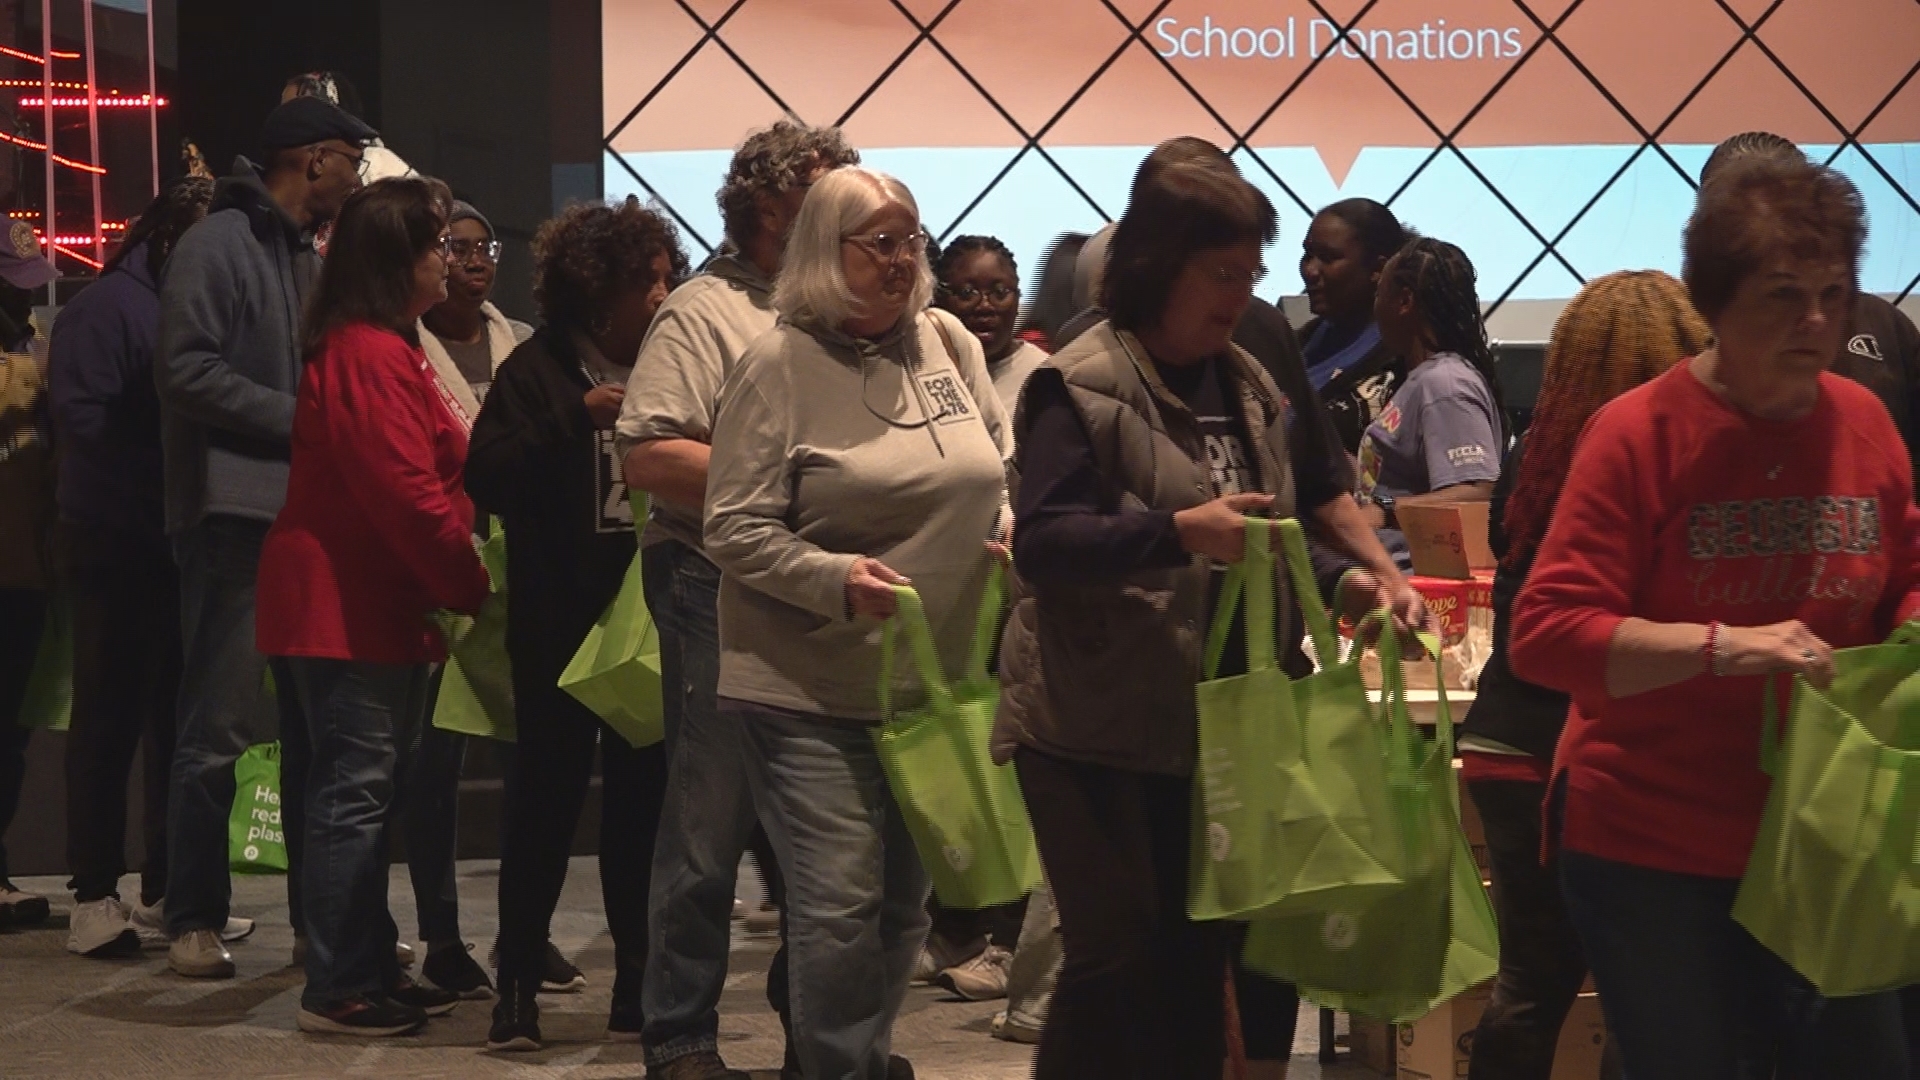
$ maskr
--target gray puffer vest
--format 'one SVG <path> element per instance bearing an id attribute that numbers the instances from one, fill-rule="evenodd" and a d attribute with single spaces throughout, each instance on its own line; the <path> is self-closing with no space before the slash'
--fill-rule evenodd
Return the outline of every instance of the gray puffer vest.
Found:
<path id="1" fill-rule="evenodd" d="M 994 736 L 995 757 L 1005 762 L 1017 743 L 1060 757 L 1140 772 L 1191 776 L 1196 756 L 1197 728 L 1194 688 L 1201 675 L 1201 653 L 1208 627 L 1209 561 L 1197 555 L 1181 568 L 1138 570 L 1117 583 L 1079 584 L 1014 581 L 1014 602 L 1001 649 L 1001 699 Z M 1106 510 L 1184 510 L 1212 499 L 1209 468 L 1199 425 L 1184 403 L 1163 384 L 1138 340 L 1103 321 L 1053 358 L 1088 434 L 1106 486 Z M 1295 503 L 1284 398 L 1258 363 L 1235 345 L 1226 357 L 1230 398 L 1240 409 L 1262 491 L 1275 496 L 1275 516 L 1293 516 Z M 1299 636 L 1286 573 L 1277 573 L 1275 585 L 1281 642 Z M 1016 421 L 1017 445 L 1025 447 L 1025 405 Z"/>

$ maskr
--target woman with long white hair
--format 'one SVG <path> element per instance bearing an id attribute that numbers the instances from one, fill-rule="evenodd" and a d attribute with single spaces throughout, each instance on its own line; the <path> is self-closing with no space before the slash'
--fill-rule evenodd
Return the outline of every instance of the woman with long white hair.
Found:
<path id="1" fill-rule="evenodd" d="M 737 714 L 746 738 L 755 801 L 787 881 L 793 1044 L 804 1077 L 875 1080 L 913 1075 L 905 1061 L 889 1058 L 890 1031 L 926 934 L 928 879 L 891 795 L 869 730 L 883 719 L 877 684 L 881 668 L 880 623 L 895 613 L 894 585 L 911 583 L 922 599 L 946 671 L 961 671 L 989 570 L 985 541 L 1004 537 L 1007 424 L 977 338 L 945 312 L 928 310 L 933 287 L 917 205 L 903 183 L 879 172 L 849 166 L 815 182 L 794 225 L 772 299 L 782 322 L 747 350 L 724 390 L 714 426 L 705 511 L 706 553 L 721 570 L 719 710 Z M 909 667 L 893 691 L 909 705 L 920 697 Z"/>

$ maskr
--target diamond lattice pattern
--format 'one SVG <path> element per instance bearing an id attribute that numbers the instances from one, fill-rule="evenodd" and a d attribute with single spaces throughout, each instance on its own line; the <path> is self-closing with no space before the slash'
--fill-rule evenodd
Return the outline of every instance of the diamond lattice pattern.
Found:
<path id="1" fill-rule="evenodd" d="M 1268 256 L 1282 291 L 1298 291 L 1297 248 L 1313 210 L 1342 197 L 1379 198 L 1421 231 L 1460 243 L 1477 263 L 1484 301 L 1566 298 L 1590 277 L 1631 266 L 1679 270 L 1679 236 L 1710 146 L 1739 130 L 1776 130 L 1855 179 L 1867 200 L 1872 226 L 1862 285 L 1903 298 L 1920 282 L 1920 5 L 1910 0 L 1048 0 L 604 0 L 606 193 L 654 200 L 674 216 L 696 258 L 723 240 L 713 196 L 734 145 L 749 131 L 784 116 L 843 127 L 869 164 L 900 176 L 915 191 L 928 230 L 940 237 L 982 232 L 1005 239 L 1030 277 L 1050 240 L 1064 230 L 1090 231 L 1122 211 L 1133 171 L 1150 146 L 1173 135 L 1200 135 L 1225 147 L 1282 212 L 1281 238 Z"/>

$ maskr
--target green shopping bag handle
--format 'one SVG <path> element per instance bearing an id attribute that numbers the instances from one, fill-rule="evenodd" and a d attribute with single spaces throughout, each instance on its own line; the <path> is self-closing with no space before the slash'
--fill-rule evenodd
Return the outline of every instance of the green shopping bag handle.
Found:
<path id="1" fill-rule="evenodd" d="M 1404 784 L 1414 783 L 1419 755 L 1419 738 L 1411 721 L 1404 676 L 1404 660 L 1398 634 L 1392 630 L 1390 612 L 1383 608 L 1369 615 L 1362 625 L 1378 621 L 1382 629 L 1376 640 L 1383 677 L 1382 706 L 1387 709 L 1390 748 L 1389 781 Z M 1437 698 L 1436 747 L 1450 762 L 1455 754 L 1455 734 L 1441 666 L 1439 643 L 1433 634 L 1422 632 L 1417 636 L 1435 664 Z M 1456 820 L 1459 813 L 1457 785 L 1449 785 Z"/>
<path id="2" fill-rule="evenodd" d="M 1296 603 L 1302 612 L 1321 667 L 1330 667 L 1339 659 L 1338 642 L 1327 608 L 1320 601 L 1318 585 L 1313 579 L 1310 559 L 1306 546 L 1302 527 L 1296 518 L 1280 520 L 1278 526 L 1287 568 L 1293 580 Z"/>
<path id="3" fill-rule="evenodd" d="M 1002 621 L 1005 599 L 1004 570 L 998 559 L 989 561 L 989 574 L 983 591 L 967 673 L 967 680 L 978 683 L 986 682 L 990 678 L 989 665 L 992 650 Z"/>
<path id="4" fill-rule="evenodd" d="M 910 585 L 894 585 L 893 590 L 897 599 L 897 614 L 883 623 L 881 670 L 879 684 L 880 705 L 883 717 L 890 720 L 893 715 L 892 699 L 893 661 L 897 635 L 903 626 L 909 647 L 913 653 L 924 686 L 940 708 L 950 708 L 953 699 L 952 689 L 940 668 L 939 658 L 921 598 Z"/>
<path id="5" fill-rule="evenodd" d="M 1274 631 L 1274 559 L 1271 543 L 1272 519 L 1248 517 L 1244 520 L 1245 552 L 1242 561 L 1229 567 L 1224 579 L 1206 645 L 1202 678 L 1209 681 L 1215 678 L 1238 603 L 1244 598 L 1247 606 L 1247 627 L 1246 650 L 1248 673 L 1278 667 Z"/>

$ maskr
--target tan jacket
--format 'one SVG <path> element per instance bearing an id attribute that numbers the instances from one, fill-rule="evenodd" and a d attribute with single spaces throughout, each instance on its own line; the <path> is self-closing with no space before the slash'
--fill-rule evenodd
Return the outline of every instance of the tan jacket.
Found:
<path id="1" fill-rule="evenodd" d="M 1190 776 L 1195 765 L 1197 728 L 1194 688 L 1200 676 L 1211 570 L 1207 559 L 1197 556 L 1180 568 L 1140 570 L 1118 584 L 1018 583 L 1001 653 L 1002 696 L 994 739 L 996 757 L 1005 761 L 1016 742 L 1057 756 L 1140 772 Z M 1113 509 L 1184 510 L 1212 499 L 1203 435 L 1189 409 L 1163 384 L 1139 342 L 1103 321 L 1054 357 L 1113 495 Z M 1258 362 L 1234 345 L 1228 359 L 1262 492 L 1274 494 L 1276 517 L 1294 514 L 1294 490 L 1283 399 Z M 1275 583 L 1282 641 L 1291 640 L 1294 607 L 1285 573 Z"/>
<path id="2" fill-rule="evenodd" d="M 33 355 L 23 352 L 0 354 L 0 588 L 44 589 L 50 586 L 48 533 L 54 519 L 55 472 L 53 450 L 49 441 L 44 374 Z"/>

